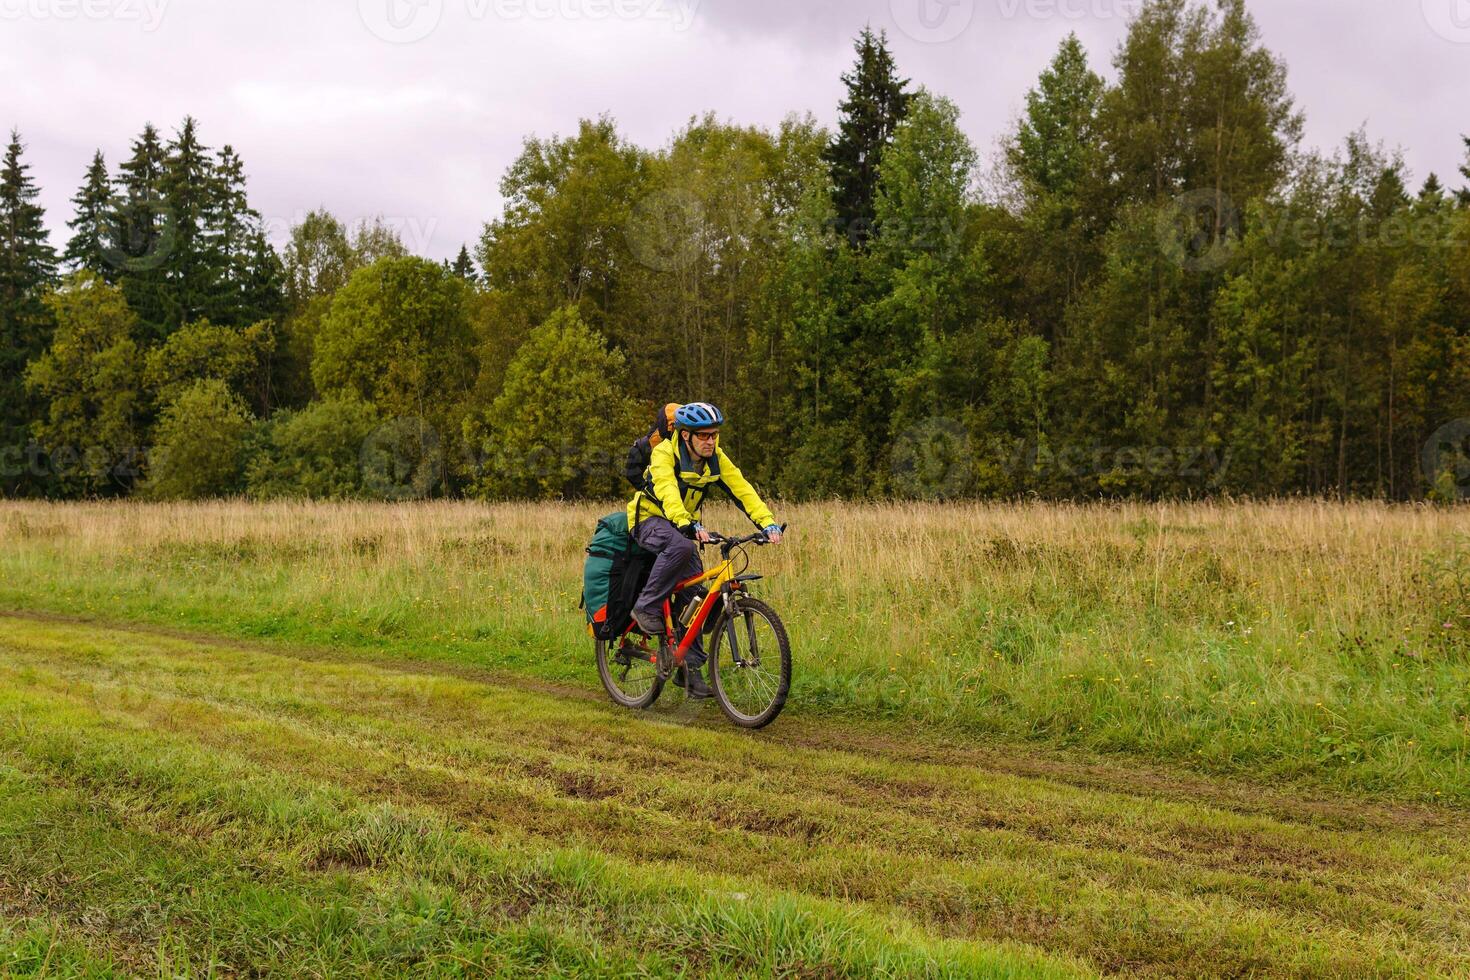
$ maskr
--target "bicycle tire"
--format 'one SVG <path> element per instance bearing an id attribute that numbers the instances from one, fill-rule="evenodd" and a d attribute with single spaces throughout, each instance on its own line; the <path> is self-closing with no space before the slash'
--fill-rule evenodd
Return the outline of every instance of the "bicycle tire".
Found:
<path id="1" fill-rule="evenodd" d="M 730 600 L 734 605 L 734 611 L 725 611 L 714 633 L 709 652 L 711 683 L 716 700 L 727 719 L 741 728 L 760 729 L 771 723 L 783 709 L 789 693 L 792 671 L 789 639 L 783 623 L 772 608 L 760 600 L 744 596 Z M 753 629 L 750 624 L 752 616 L 759 616 L 767 622 L 776 641 L 779 663 L 776 682 L 770 687 L 771 696 L 763 709 L 754 715 L 743 711 L 734 704 L 726 685 L 727 678 L 721 673 L 722 658 L 726 650 L 733 651 L 734 656 L 740 656 L 737 619 L 745 620 L 748 637 Z M 724 665 L 726 672 L 736 667 L 733 656 L 731 662 Z"/>
<path id="2" fill-rule="evenodd" d="M 647 689 L 630 695 L 614 677 L 615 668 L 622 666 L 617 663 L 614 651 L 621 645 L 621 640 L 614 642 L 598 639 L 595 648 L 598 673 L 605 689 L 614 702 L 624 707 L 636 710 L 646 710 L 656 702 L 661 693 L 665 680 L 656 668 L 649 672 L 651 679 Z M 628 677 L 631 665 L 622 671 L 623 681 Z"/>

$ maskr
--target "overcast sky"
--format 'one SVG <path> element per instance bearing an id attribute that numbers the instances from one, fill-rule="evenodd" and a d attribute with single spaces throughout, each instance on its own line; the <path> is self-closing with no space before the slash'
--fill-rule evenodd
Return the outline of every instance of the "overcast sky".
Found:
<path id="1" fill-rule="evenodd" d="M 186 113 L 198 118 L 207 145 L 233 144 L 247 165 L 252 203 L 266 216 L 276 243 L 307 209 L 323 205 L 348 222 L 381 213 L 413 250 L 437 259 L 451 255 L 501 209 L 497 182 L 527 134 L 571 133 L 579 118 L 607 112 L 640 145 L 659 147 L 690 117 L 710 110 L 734 122 L 773 125 L 795 110 L 832 124 L 855 33 L 867 22 L 888 32 L 902 72 L 959 103 L 966 129 L 985 157 L 1018 113 L 1025 93 L 1068 31 L 1079 33 L 1097 70 L 1111 76 L 1111 58 L 1137 0 L 329 0 L 0 0 L 0 123 L 21 130 L 57 247 L 63 245 L 72 196 L 96 147 L 114 168 L 146 120 L 170 134 Z M 1470 115 L 1470 0 L 1257 0 L 1251 5 L 1269 46 L 1288 61 L 1292 89 L 1307 117 L 1307 144 L 1331 149 L 1360 124 L 1376 139 L 1401 148 L 1417 182 L 1433 169 L 1455 187 Z"/>

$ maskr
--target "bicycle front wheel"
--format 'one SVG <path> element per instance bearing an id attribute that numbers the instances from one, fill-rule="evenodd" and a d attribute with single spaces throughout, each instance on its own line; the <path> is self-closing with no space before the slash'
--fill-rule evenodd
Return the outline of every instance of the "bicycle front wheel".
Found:
<path id="1" fill-rule="evenodd" d="M 650 707 L 660 695 L 664 681 L 652 652 L 644 646 L 625 636 L 615 641 L 596 640 L 596 663 L 603 685 L 614 702 L 625 707 L 642 710 Z"/>
<path id="2" fill-rule="evenodd" d="M 773 721 L 784 707 L 789 691 L 792 667 L 789 641 L 784 626 L 774 610 L 758 599 L 731 596 L 728 608 L 715 632 L 710 657 L 712 687 L 722 711 L 735 725 L 752 729 L 761 728 Z"/>

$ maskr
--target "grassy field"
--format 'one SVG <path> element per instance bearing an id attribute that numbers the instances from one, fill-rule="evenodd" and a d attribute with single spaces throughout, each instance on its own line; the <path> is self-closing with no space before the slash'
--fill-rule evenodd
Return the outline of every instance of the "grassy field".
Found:
<path id="1" fill-rule="evenodd" d="M 799 507 L 782 511 L 794 525 L 789 545 L 756 553 L 755 570 L 770 573 L 759 589 L 785 615 L 797 658 L 793 710 L 923 723 L 926 727 L 1171 760 L 1205 771 L 1299 780 L 1403 799 L 1470 803 L 1470 511 L 1296 502 L 1283 505 Z M 582 551 L 596 516 L 608 508 L 443 503 L 415 506 L 0 504 L 0 606 L 194 627 L 232 635 L 369 649 L 407 658 L 455 662 L 581 685 L 596 684 L 578 604 Z M 713 523 L 738 530 L 737 514 L 725 509 Z"/>
<path id="2" fill-rule="evenodd" d="M 1321 504 L 1135 507 L 792 507 L 790 545 L 756 554 L 763 595 L 787 616 L 797 664 L 791 707 L 772 729 L 749 735 L 673 695 L 641 717 L 604 703 L 576 606 L 581 550 L 596 507 L 0 504 L 0 716 L 0 975 L 421 974 L 1045 976 L 1102 974 L 1470 975 L 1470 779 L 1470 512 Z"/>

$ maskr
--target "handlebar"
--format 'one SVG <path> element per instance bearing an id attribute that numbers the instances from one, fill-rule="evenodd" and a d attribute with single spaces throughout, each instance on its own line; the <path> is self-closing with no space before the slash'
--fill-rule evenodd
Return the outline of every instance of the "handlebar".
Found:
<path id="1" fill-rule="evenodd" d="M 728 555 L 730 550 L 741 545 L 752 543 L 759 545 L 765 545 L 770 543 L 764 530 L 759 530 L 746 536 L 734 538 L 706 529 L 711 540 L 702 545 L 719 545 L 723 554 Z M 782 524 L 781 529 L 783 533 L 789 525 Z"/>

